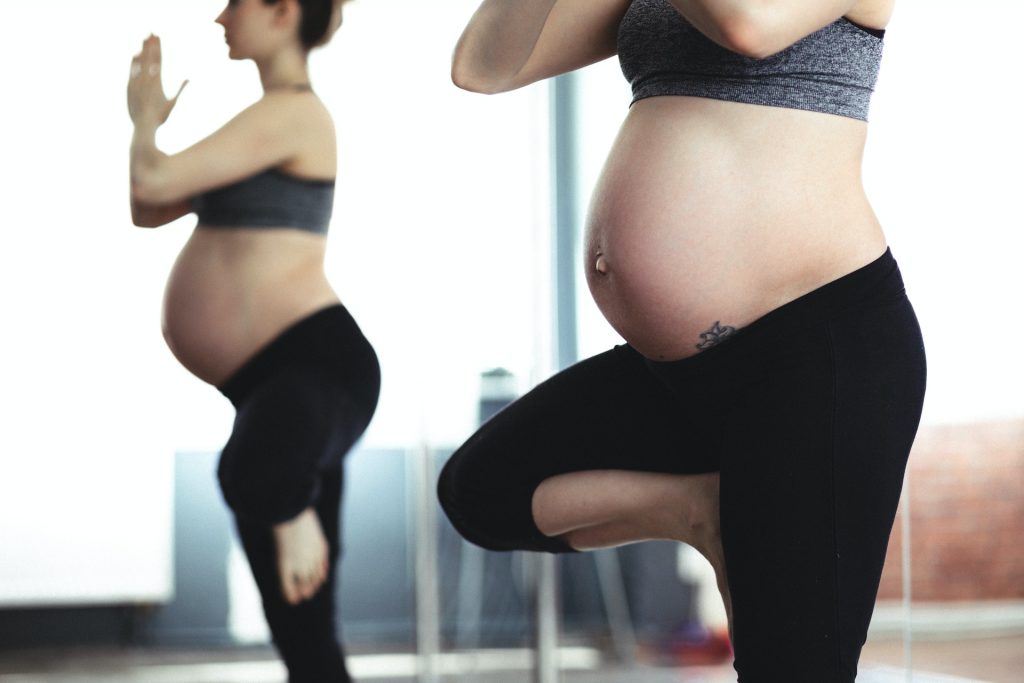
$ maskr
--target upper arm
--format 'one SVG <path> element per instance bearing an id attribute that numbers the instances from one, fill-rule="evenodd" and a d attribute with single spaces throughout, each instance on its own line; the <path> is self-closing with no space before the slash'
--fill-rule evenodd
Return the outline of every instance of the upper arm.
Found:
<path id="1" fill-rule="evenodd" d="M 471 75 L 461 79 L 458 72 L 472 72 L 473 65 L 461 65 L 453 63 L 453 78 L 460 87 L 485 92 L 501 92 L 513 90 L 538 81 L 572 71 L 616 55 L 618 27 L 632 0 L 557 0 L 547 18 L 529 57 L 514 76 L 500 83 L 487 83 L 486 78 L 474 79 Z"/>
<path id="2" fill-rule="evenodd" d="M 294 158 L 300 149 L 300 140 L 310 127 L 310 103 L 295 95 L 280 94 L 265 97 L 244 110 L 211 135 L 179 153 L 161 156 L 157 162 L 145 168 L 132 169 L 132 197 L 143 204 L 169 204 L 179 202 L 202 192 L 235 182 L 266 169 L 280 165 Z"/>

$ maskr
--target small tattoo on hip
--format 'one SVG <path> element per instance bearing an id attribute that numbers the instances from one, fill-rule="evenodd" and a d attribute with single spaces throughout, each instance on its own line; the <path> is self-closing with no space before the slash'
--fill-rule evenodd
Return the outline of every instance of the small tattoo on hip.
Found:
<path id="1" fill-rule="evenodd" d="M 720 321 L 716 321 L 710 329 L 700 334 L 701 340 L 696 346 L 699 350 L 705 350 L 717 345 L 729 338 L 736 332 L 736 328 L 729 326 L 720 325 Z"/>

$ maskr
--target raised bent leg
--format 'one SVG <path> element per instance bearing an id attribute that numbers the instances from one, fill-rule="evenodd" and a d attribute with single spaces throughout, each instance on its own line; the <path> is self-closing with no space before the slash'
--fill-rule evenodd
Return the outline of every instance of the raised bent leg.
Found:
<path id="1" fill-rule="evenodd" d="M 534 516 L 538 527 L 546 535 L 560 537 L 576 551 L 612 547 L 645 540 L 675 540 L 693 546 L 706 558 L 715 570 L 718 586 L 731 624 L 731 603 L 720 531 L 719 492 L 719 473 L 681 475 L 617 470 L 599 470 L 558 475 L 542 482 L 534 494 L 533 503 Z"/>
<path id="2" fill-rule="evenodd" d="M 563 552 L 616 545 L 653 538 L 677 539 L 694 545 L 716 566 L 724 596 L 728 597 L 720 544 L 717 540 L 717 460 L 710 436 L 687 408 L 649 371 L 644 360 L 634 349 L 621 346 L 570 367 L 535 388 L 489 421 L 454 454 L 443 470 L 438 488 L 440 501 L 454 526 L 470 541 L 488 549 Z"/>
<path id="3" fill-rule="evenodd" d="M 570 367 L 534 388 L 483 425 L 447 462 L 438 485 L 439 500 L 457 530 L 470 541 L 492 550 L 524 549 L 566 553 L 575 549 L 559 536 L 560 531 L 603 520 L 573 519 L 574 512 L 599 511 L 600 501 L 583 479 L 560 479 L 581 482 L 567 507 L 552 507 L 556 516 L 545 520 L 547 533 L 538 527 L 534 506 L 535 494 L 545 481 L 563 475 L 609 470 L 678 474 L 705 474 L 718 470 L 718 463 L 699 424 L 691 424 L 671 393 L 647 371 L 644 359 L 632 348 L 621 346 Z M 539 501 L 544 508 L 561 505 L 555 496 L 546 496 L 541 492 Z"/>
<path id="4" fill-rule="evenodd" d="M 643 540 L 677 540 L 694 545 L 705 538 L 717 536 L 720 528 L 718 505 L 719 474 L 681 475 L 619 470 L 596 470 L 554 476 L 542 482 L 533 495 L 533 513 L 537 526 L 546 536 L 562 536 L 576 551 L 610 547 Z"/>

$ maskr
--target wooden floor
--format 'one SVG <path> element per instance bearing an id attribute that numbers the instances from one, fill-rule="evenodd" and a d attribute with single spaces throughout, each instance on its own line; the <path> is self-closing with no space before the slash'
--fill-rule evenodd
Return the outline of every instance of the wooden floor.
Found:
<path id="1" fill-rule="evenodd" d="M 174 650 L 40 650 L 0 653 L 0 683 L 285 683 L 284 670 L 269 648 L 244 648 L 235 650 L 196 651 Z M 914 683 L 1024 683 L 1024 636 L 949 642 L 919 642 L 914 644 Z M 661 668 L 604 664 L 596 651 L 582 648 L 568 648 L 561 683 L 736 683 L 731 665 L 716 667 Z M 525 651 L 502 651 L 443 656 L 438 662 L 440 683 L 530 683 L 529 653 Z M 410 655 L 357 654 L 350 657 L 351 670 L 358 681 L 369 683 L 416 683 L 416 658 Z M 909 680 L 902 668 L 903 654 L 901 641 L 870 642 L 862 658 L 858 683 L 904 683 Z"/>

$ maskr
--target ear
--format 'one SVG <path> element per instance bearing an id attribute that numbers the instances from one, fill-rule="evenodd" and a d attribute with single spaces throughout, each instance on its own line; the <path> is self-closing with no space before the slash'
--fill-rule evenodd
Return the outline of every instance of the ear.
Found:
<path id="1" fill-rule="evenodd" d="M 280 0 L 276 5 L 275 19 L 277 24 L 283 28 L 298 27 L 301 17 L 302 12 L 299 0 Z"/>

